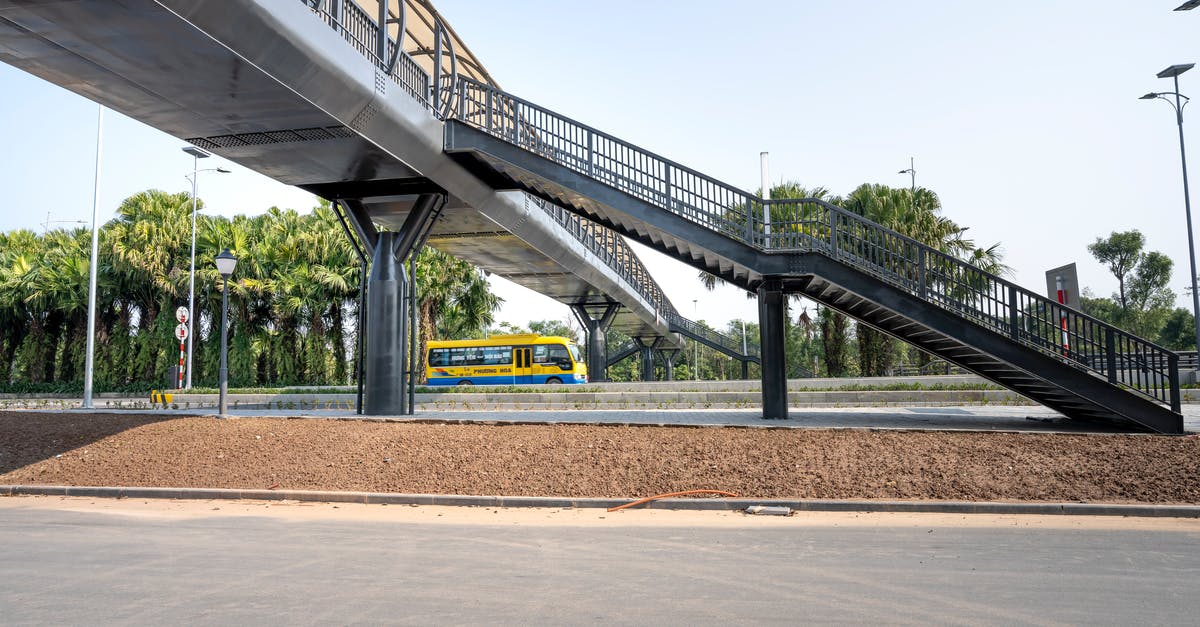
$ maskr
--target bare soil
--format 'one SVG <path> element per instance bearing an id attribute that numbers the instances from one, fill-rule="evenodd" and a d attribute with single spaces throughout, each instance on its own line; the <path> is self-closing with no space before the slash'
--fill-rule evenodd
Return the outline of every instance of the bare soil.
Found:
<path id="1" fill-rule="evenodd" d="M 1200 504 L 1200 438 L 1175 436 L 1042 434 L 560 425 L 546 426 L 391 423 L 351 420 L 186 417 L 119 414 L 0 412 L 0 484 L 189 487 L 323 490 L 445 494 L 632 498 L 693 489 L 718 489 L 756 498 L 964 500 Z"/>

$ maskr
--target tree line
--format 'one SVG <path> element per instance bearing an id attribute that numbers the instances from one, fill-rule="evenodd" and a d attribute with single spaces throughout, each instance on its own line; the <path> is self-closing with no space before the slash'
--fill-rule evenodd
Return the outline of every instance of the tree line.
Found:
<path id="1" fill-rule="evenodd" d="M 1097 296 L 1091 289 L 1084 289 L 1081 300 L 1083 312 L 1173 350 L 1196 350 L 1196 340 L 1193 313 L 1187 309 L 1175 306 L 1176 294 L 1169 288 L 1174 262 L 1164 253 L 1146 250 L 1145 236 L 1135 229 L 1129 231 L 1113 232 L 1106 238 L 1098 238 L 1087 248 L 1095 259 L 1105 266 L 1118 282 L 1118 289 L 1108 297 Z"/>
<path id="2" fill-rule="evenodd" d="M 309 213 L 273 208 L 260 216 L 226 218 L 198 214 L 196 232 L 193 386 L 210 388 L 218 384 L 221 279 L 212 260 L 223 249 L 228 248 L 240 259 L 229 284 L 229 376 L 232 387 L 349 384 L 353 379 L 361 263 L 330 205 L 323 201 Z M 190 276 L 192 197 L 149 189 L 122 201 L 115 218 L 100 228 L 94 380 L 96 391 L 136 391 L 166 387 L 168 369 L 179 361 L 179 344 L 173 334 L 176 308 L 187 305 Z M 0 234 L 0 357 L 5 365 L 0 375 L 0 387 L 13 391 L 60 391 L 81 389 L 85 356 L 91 231 L 83 228 L 36 233 L 22 229 Z M 491 322 L 501 299 L 490 293 L 484 274 L 467 263 L 426 247 L 417 260 L 421 345 L 434 337 L 469 337 L 479 335 Z"/>

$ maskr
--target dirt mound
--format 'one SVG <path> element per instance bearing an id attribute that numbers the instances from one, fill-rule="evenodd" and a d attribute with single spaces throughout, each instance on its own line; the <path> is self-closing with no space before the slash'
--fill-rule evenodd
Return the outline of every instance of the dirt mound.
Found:
<path id="1" fill-rule="evenodd" d="M 1200 503 L 1200 439 L 1135 435 L 1087 435 L 559 425 L 448 425 L 317 419 L 173 417 L 109 414 L 0 412 L 0 484 L 262 488 L 482 495 L 597 497 L 634 497 L 699 488 L 724 490 L 759 498 L 998 500 L 1175 503 Z"/>

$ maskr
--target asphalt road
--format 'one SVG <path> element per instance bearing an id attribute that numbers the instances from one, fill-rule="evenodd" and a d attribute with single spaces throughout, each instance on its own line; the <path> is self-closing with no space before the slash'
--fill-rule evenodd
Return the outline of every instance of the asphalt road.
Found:
<path id="1" fill-rule="evenodd" d="M 726 516 L 724 525 L 707 524 L 705 518 L 672 519 L 652 525 L 628 524 L 652 512 L 590 513 L 527 511 L 522 514 L 476 510 L 471 520 L 457 521 L 454 508 L 426 521 L 387 515 L 419 511 L 431 518 L 435 509 L 373 506 L 373 517 L 339 516 L 354 509 L 327 509 L 323 518 L 295 518 L 258 503 L 259 513 L 161 516 L 141 511 L 114 513 L 23 506 L 27 501 L 5 499 L 0 505 L 0 622 L 7 624 L 296 624 L 401 623 L 405 624 L 526 623 L 710 624 L 751 623 L 1194 624 L 1200 609 L 1200 527 L 1195 522 L 1118 520 L 1092 524 L 1060 516 L 1049 526 L 1008 518 L 980 524 L 980 518 L 912 517 L 857 524 L 853 514 L 813 521 L 798 517 L 768 519 L 710 512 L 690 516 Z M 238 505 L 202 502 L 197 508 L 235 510 Z M 587 518 L 565 524 L 549 524 L 555 515 Z"/>

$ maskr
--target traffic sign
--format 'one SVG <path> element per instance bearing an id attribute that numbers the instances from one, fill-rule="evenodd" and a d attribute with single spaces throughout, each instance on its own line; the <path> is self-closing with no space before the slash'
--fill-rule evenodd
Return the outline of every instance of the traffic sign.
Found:
<path id="1" fill-rule="evenodd" d="M 180 323 L 175 329 L 175 335 L 177 339 L 181 341 L 185 340 L 188 336 L 188 329 L 186 324 Z"/>
<path id="2" fill-rule="evenodd" d="M 179 306 L 176 311 L 176 316 L 177 320 L 181 323 L 186 323 L 189 318 L 189 311 L 187 307 Z"/>

